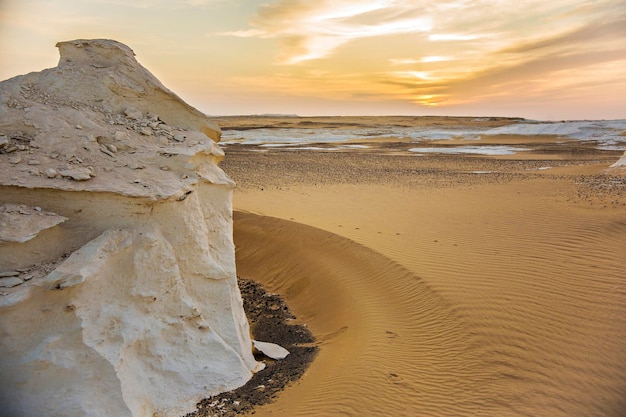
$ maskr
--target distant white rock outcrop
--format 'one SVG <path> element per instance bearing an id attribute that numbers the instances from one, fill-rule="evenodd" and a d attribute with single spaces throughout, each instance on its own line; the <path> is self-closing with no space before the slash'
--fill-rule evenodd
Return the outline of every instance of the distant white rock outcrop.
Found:
<path id="1" fill-rule="evenodd" d="M 132 417 L 175 416 L 190 412 L 201 398 L 243 385 L 257 368 L 236 277 L 232 225 L 232 180 L 217 166 L 224 154 L 216 144 L 221 132 L 205 115 L 183 102 L 135 60 L 133 50 L 113 40 L 78 40 L 58 43 L 61 56 L 58 67 L 17 77 L 0 83 L 0 376 L 0 402 L 3 416 Z"/>
<path id="2" fill-rule="evenodd" d="M 609 167 L 611 168 L 626 169 L 626 152 L 624 152 L 624 155 L 616 162 Z"/>

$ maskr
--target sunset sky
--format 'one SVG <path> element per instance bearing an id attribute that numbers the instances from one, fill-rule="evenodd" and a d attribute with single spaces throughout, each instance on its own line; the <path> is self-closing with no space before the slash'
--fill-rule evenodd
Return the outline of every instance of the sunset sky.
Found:
<path id="1" fill-rule="evenodd" d="M 201 110 L 212 115 L 276 113 L 307 115 L 434 115 L 513 116 L 547 120 L 564 119 L 626 119 L 626 0 L 579 1 L 575 0 L 368 0 L 0 0 L 0 79 L 57 66 L 56 41 L 84 38 L 110 38 L 125 43 L 135 51 L 138 60 L 178 95 Z"/>

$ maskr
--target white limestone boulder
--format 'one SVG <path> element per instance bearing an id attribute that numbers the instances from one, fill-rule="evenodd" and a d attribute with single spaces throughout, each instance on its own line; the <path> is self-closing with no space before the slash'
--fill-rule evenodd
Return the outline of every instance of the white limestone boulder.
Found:
<path id="1" fill-rule="evenodd" d="M 266 356 L 272 359 L 279 360 L 285 359 L 289 355 L 289 351 L 281 346 L 273 343 L 253 340 L 253 345 L 255 349 L 262 353 Z"/>
<path id="2" fill-rule="evenodd" d="M 4 284 L 0 290 L 0 414 L 9 416 L 120 417 L 181 416 L 193 410 L 198 400 L 243 385 L 260 365 L 254 360 L 248 325 L 236 279 L 232 225 L 232 194 L 234 183 L 217 165 L 225 153 L 216 145 L 221 131 L 203 114 L 182 101 L 136 61 L 130 48 L 112 40 L 80 40 L 58 43 L 61 55 L 58 67 L 0 82 L 0 206 L 0 272 Z"/>

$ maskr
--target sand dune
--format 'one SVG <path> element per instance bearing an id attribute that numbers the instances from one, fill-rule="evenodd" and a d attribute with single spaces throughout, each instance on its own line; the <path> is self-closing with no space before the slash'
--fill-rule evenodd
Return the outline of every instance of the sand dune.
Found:
<path id="1" fill-rule="evenodd" d="M 319 356 L 301 383 L 289 389 L 277 404 L 271 405 L 273 415 L 281 411 L 285 415 L 362 415 L 379 411 L 386 415 L 399 415 L 410 412 L 420 402 L 420 412 L 434 415 L 445 405 L 453 413 L 468 408 L 453 406 L 452 402 L 474 402 L 475 390 L 469 389 L 467 377 L 483 373 L 474 338 L 464 331 L 461 320 L 449 304 L 418 277 L 389 259 L 363 246 L 339 236 L 300 224 L 272 218 L 240 213 L 236 217 L 239 266 L 240 275 L 258 277 L 271 290 L 284 294 L 301 318 L 317 336 L 321 346 Z"/>
<path id="2" fill-rule="evenodd" d="M 523 416 L 622 416 L 626 411 L 626 216 L 623 180 L 597 175 L 606 166 L 587 161 L 582 165 L 566 150 L 553 159 L 565 164 L 560 168 L 536 171 L 537 165 L 527 157 L 516 160 L 493 158 L 458 157 L 405 159 L 398 157 L 284 153 L 250 157 L 232 152 L 231 163 L 246 163 L 246 172 L 254 172 L 268 180 L 263 189 L 244 179 L 243 171 L 234 170 L 234 177 L 244 185 L 235 195 L 235 235 L 239 274 L 262 281 L 270 290 L 283 294 L 298 317 L 309 326 L 321 344 L 320 354 L 301 381 L 284 391 L 273 404 L 259 408 L 255 415 Z M 389 175 L 355 178 L 360 169 Z M 477 169 L 488 174 L 469 174 Z"/>

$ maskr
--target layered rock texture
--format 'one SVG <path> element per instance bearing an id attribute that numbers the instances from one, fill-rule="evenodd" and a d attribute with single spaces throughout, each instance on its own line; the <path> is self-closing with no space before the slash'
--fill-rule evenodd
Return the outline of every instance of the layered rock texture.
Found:
<path id="1" fill-rule="evenodd" d="M 205 115 L 183 102 L 135 60 L 133 50 L 113 40 L 77 40 L 58 43 L 61 56 L 58 67 L 17 77 L 0 83 L 0 363 L 2 416 L 177 416 L 191 411 L 200 398 L 243 385 L 258 365 L 252 354 L 248 325 L 236 281 L 232 224 L 232 191 L 234 184 L 217 165 L 224 154 L 217 145 L 221 132 Z"/>

